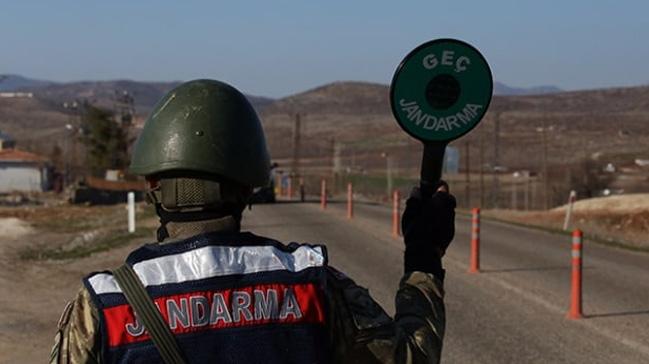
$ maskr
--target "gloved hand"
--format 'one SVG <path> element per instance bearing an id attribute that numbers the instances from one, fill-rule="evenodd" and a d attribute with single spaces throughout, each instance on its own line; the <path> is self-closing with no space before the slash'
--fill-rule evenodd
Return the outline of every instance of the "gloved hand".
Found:
<path id="1" fill-rule="evenodd" d="M 424 196 L 419 187 L 414 187 L 406 203 L 406 207 L 402 217 L 402 230 L 405 244 L 404 263 L 405 272 L 420 271 L 431 273 L 442 281 L 444 276 L 441 260 L 447 248 L 453 239 L 455 230 L 455 215 L 456 199 L 449 193 L 448 185 L 444 182 L 440 182 L 440 186 L 433 195 Z"/>

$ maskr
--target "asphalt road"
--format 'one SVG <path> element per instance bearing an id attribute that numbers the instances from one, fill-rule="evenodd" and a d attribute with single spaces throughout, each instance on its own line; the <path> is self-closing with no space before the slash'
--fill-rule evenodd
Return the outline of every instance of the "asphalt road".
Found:
<path id="1" fill-rule="evenodd" d="M 444 362 L 452 363 L 649 363 L 649 254 L 635 253 L 585 242 L 584 259 L 584 320 L 567 320 L 566 315 L 569 305 L 570 281 L 570 237 L 483 220 L 482 229 L 481 274 L 468 274 L 470 223 L 466 218 L 458 217 L 456 237 L 443 261 L 447 270 L 446 288 L 447 330 L 443 352 Z M 390 210 L 384 206 L 356 204 L 354 220 L 346 220 L 343 204 L 331 204 L 323 213 L 317 204 L 281 203 L 273 205 L 259 205 L 244 214 L 244 229 L 287 242 L 295 241 L 327 244 L 331 264 L 342 270 L 366 287 L 391 315 L 394 311 L 394 294 L 402 272 L 402 241 L 390 236 Z"/>

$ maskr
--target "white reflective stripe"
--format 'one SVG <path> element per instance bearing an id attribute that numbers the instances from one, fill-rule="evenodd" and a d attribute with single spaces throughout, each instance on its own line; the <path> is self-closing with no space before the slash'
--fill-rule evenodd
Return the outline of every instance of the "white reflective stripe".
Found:
<path id="1" fill-rule="evenodd" d="M 572 250 L 572 258 L 580 258 L 581 256 L 581 252 L 578 250 Z"/>
<path id="2" fill-rule="evenodd" d="M 133 268 L 144 285 L 151 286 L 188 281 L 235 274 L 246 274 L 282 270 L 297 272 L 312 267 L 324 266 L 325 260 L 321 247 L 314 247 L 302 246 L 291 253 L 282 251 L 272 246 L 208 246 L 185 252 L 151 259 L 135 263 Z M 103 273 L 92 276 L 89 281 L 96 294 L 121 293 L 120 289 L 112 275 Z"/>
<path id="3" fill-rule="evenodd" d="M 89 278 L 89 282 L 92 287 L 97 294 L 108 293 L 120 293 L 121 291 L 116 281 L 111 274 L 99 273 Z"/>

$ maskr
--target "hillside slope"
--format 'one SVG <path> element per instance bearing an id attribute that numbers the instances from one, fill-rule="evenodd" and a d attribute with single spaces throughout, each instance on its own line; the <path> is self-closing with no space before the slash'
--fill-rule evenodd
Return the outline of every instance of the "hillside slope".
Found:
<path id="1" fill-rule="evenodd" d="M 539 172 L 542 166 L 545 135 L 550 173 L 560 176 L 568 173 L 565 166 L 577 163 L 584 158 L 596 157 L 599 164 L 612 163 L 618 166 L 631 165 L 635 158 L 649 159 L 649 87 L 632 87 L 522 96 L 495 96 L 489 113 L 477 129 L 453 145 L 464 147 L 469 144 L 471 170 L 479 170 L 481 162 L 487 171 L 495 165 L 506 166 L 509 170 L 526 169 Z M 363 82 L 335 82 L 277 100 L 251 98 L 260 112 L 271 151 L 275 159 L 291 158 L 295 114 L 300 112 L 302 129 L 300 154 L 305 163 L 331 168 L 335 152 L 339 154 L 339 167 L 360 170 L 383 168 L 386 162 L 381 155 L 390 154 L 396 158 L 399 169 L 414 175 L 419 166 L 420 144 L 403 133 L 392 117 L 388 101 L 388 86 Z M 115 90 L 126 89 L 135 95 L 139 115 L 175 83 L 141 83 L 130 81 L 102 82 L 84 82 L 40 87 L 35 99 L 0 99 L 0 128 L 16 136 L 20 141 L 32 143 L 39 153 L 49 145 L 65 143 L 59 135 L 65 135 L 64 127 L 71 117 L 60 105 L 61 101 L 73 98 L 88 98 L 111 108 Z M 494 134 L 497 118 L 499 122 L 499 138 Z M 496 140 L 498 140 L 498 160 L 496 160 Z"/>
<path id="2" fill-rule="evenodd" d="M 26 88 L 41 87 L 53 84 L 53 82 L 33 79 L 18 75 L 10 74 L 0 74 L 0 92 L 7 91 L 20 91 L 26 89 Z"/>
<path id="3" fill-rule="evenodd" d="M 497 164 L 515 168 L 539 169 L 541 161 L 543 133 L 545 129 L 550 164 L 558 165 L 576 161 L 594 154 L 617 161 L 617 157 L 635 155 L 649 158 L 649 87 L 632 87 L 524 96 L 495 96 L 486 118 L 475 131 L 461 139 L 462 143 L 469 141 L 472 155 L 479 155 L 479 137 L 484 137 L 483 152 L 485 163 L 493 165 L 496 115 L 499 120 L 499 149 L 500 159 Z M 267 132 L 276 139 L 270 141 L 276 155 L 289 156 L 290 152 L 293 119 L 292 114 L 301 113 L 303 121 L 303 137 L 311 138 L 309 144 L 324 153 L 333 138 L 347 145 L 368 145 L 374 149 L 384 149 L 396 145 L 408 147 L 407 153 L 414 152 L 412 143 L 399 128 L 393 119 L 389 106 L 387 86 L 360 82 L 336 82 L 279 100 L 271 104 L 262 111 Z M 632 163 L 632 159 L 626 158 L 625 163 Z"/>
<path id="4" fill-rule="evenodd" d="M 117 94 L 126 91 L 134 97 L 136 113 L 141 116 L 146 116 L 157 102 L 170 90 L 180 84 L 180 82 L 146 82 L 127 80 L 116 80 L 112 81 L 88 81 L 52 84 L 41 86 L 24 88 L 24 90 L 33 92 L 37 97 L 59 103 L 74 100 L 86 100 L 96 105 L 107 108 L 113 108 Z M 260 110 L 272 101 L 272 99 L 261 97 L 247 95 L 254 107 Z"/>

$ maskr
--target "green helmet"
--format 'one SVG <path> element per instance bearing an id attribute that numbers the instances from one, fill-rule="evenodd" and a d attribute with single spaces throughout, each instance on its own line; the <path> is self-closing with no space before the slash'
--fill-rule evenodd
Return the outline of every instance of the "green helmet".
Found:
<path id="1" fill-rule="evenodd" d="M 270 161 L 261 124 L 255 111 L 245 96 L 232 86 L 219 81 L 202 79 L 183 83 L 166 94 L 153 109 L 135 145 L 130 170 L 133 174 L 149 176 L 169 172 L 188 171 L 223 178 L 248 187 L 259 187 L 268 184 L 270 176 Z"/>

